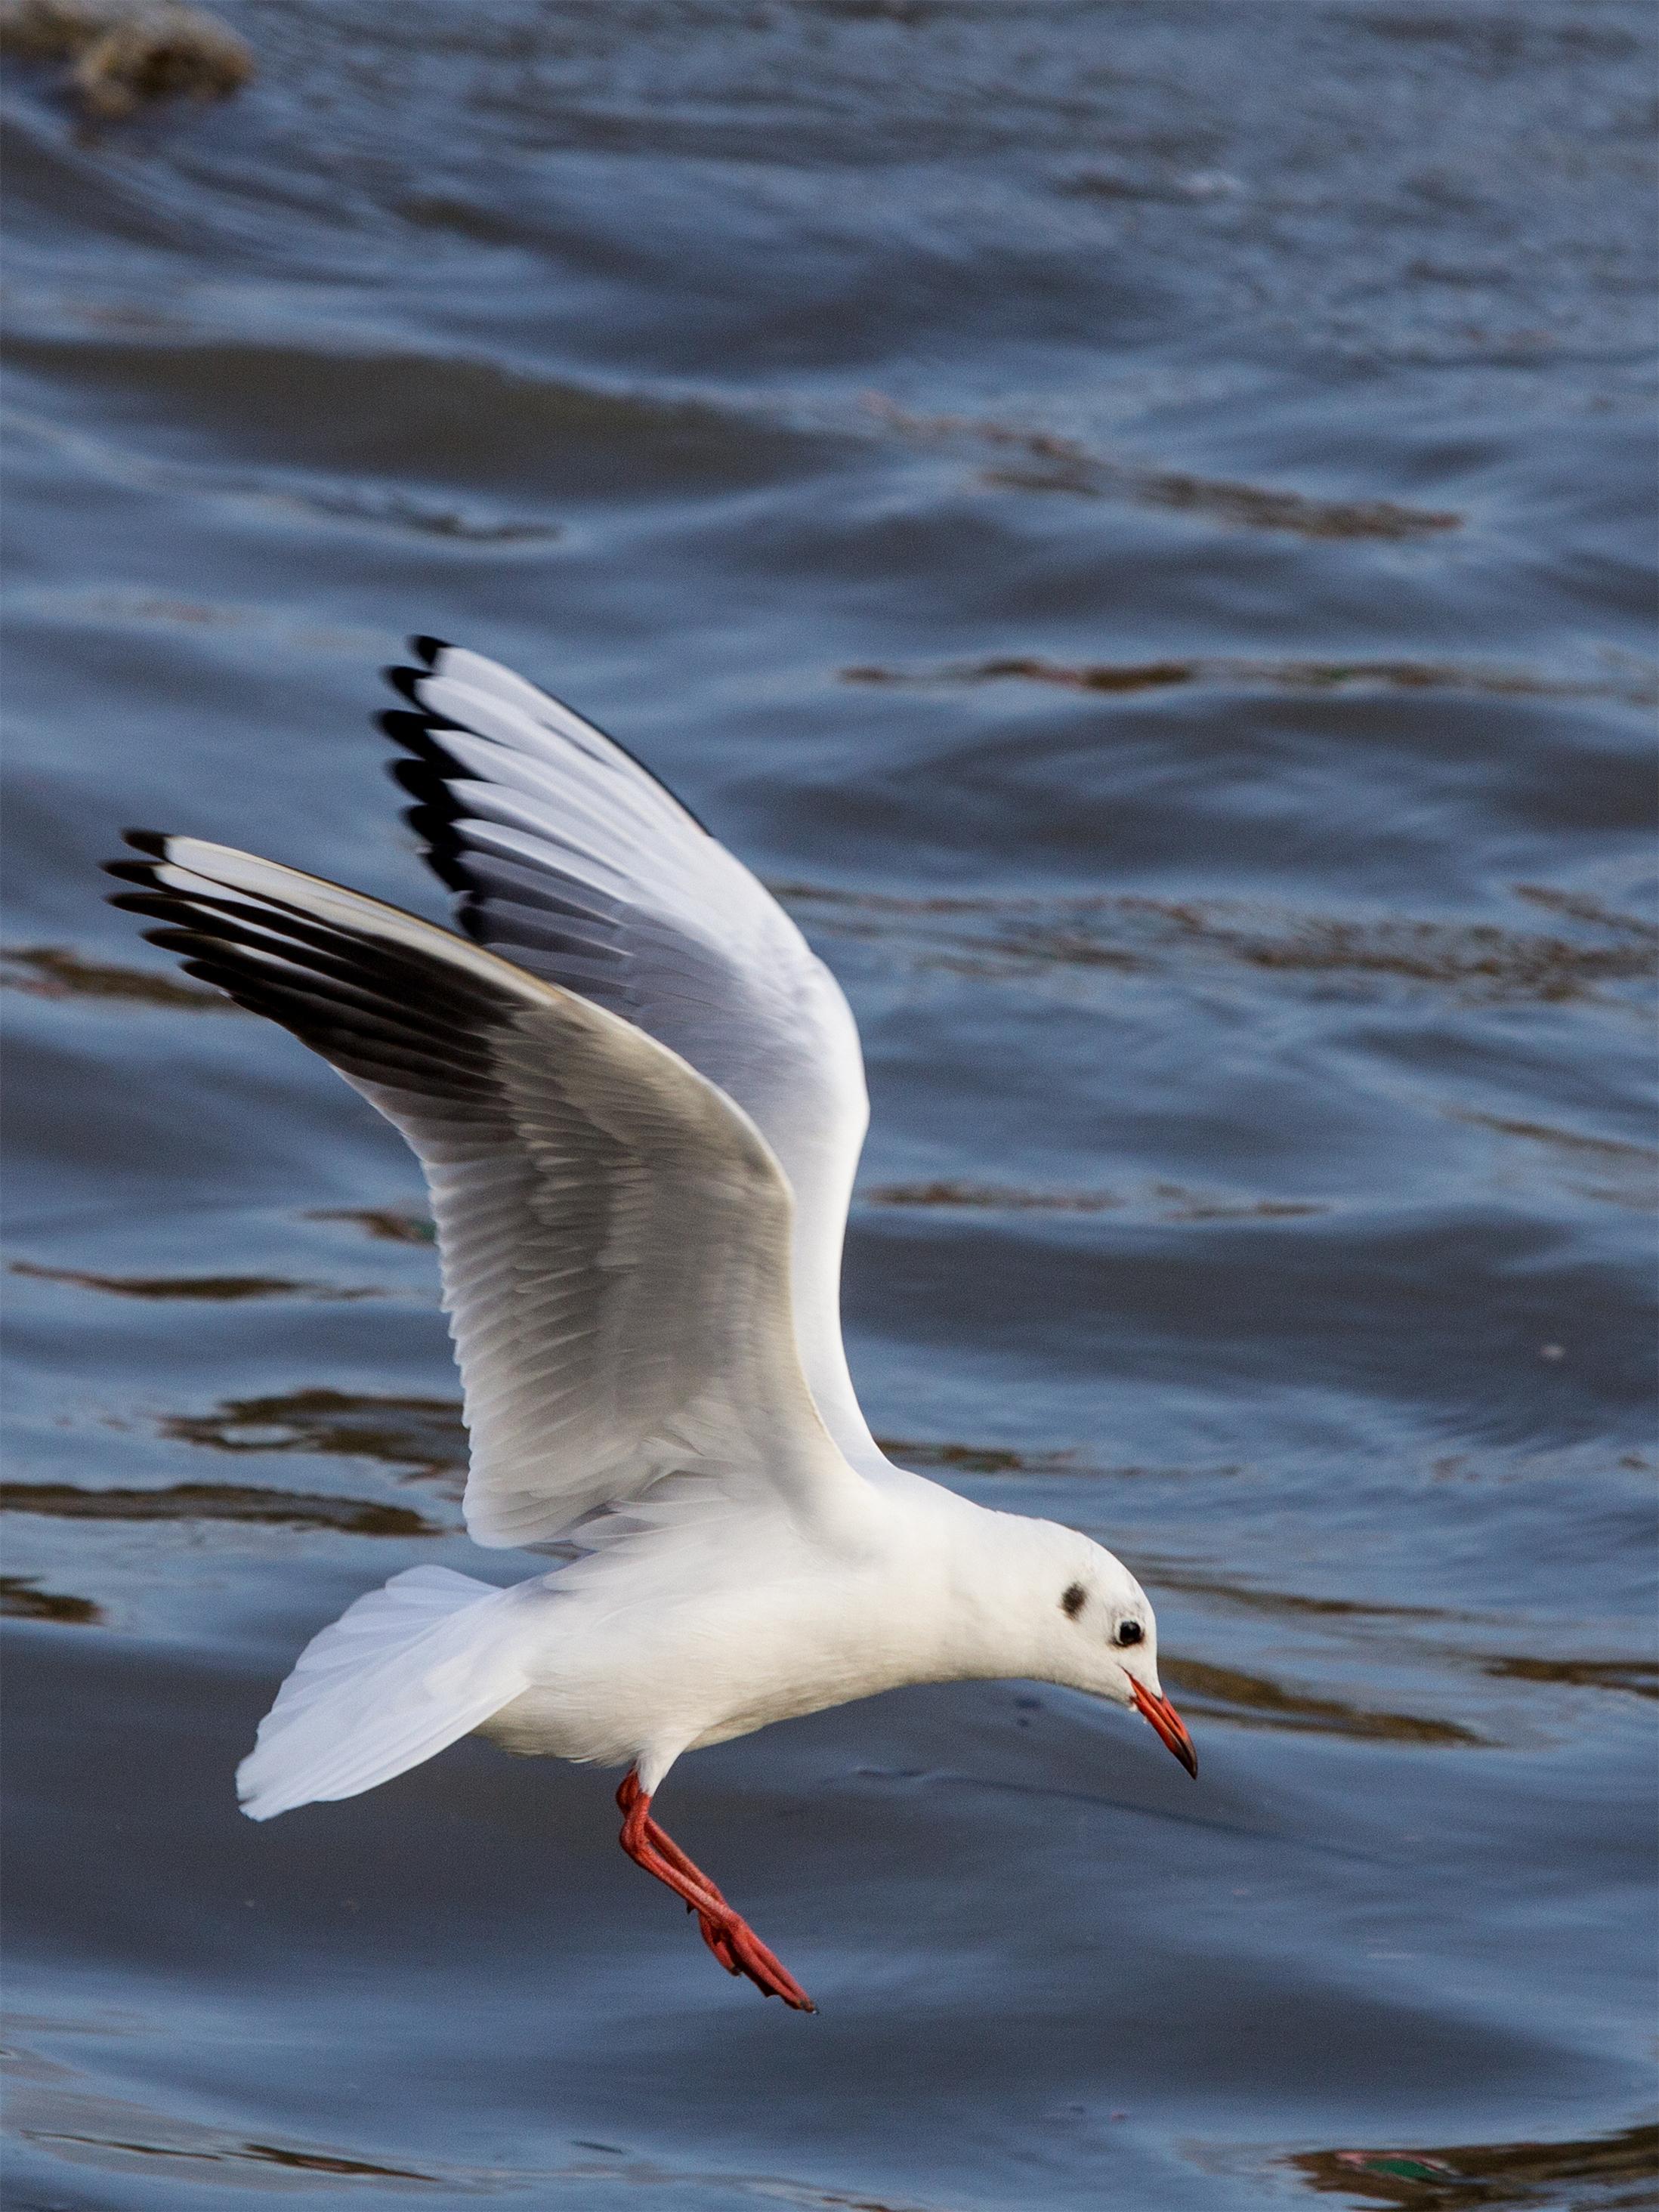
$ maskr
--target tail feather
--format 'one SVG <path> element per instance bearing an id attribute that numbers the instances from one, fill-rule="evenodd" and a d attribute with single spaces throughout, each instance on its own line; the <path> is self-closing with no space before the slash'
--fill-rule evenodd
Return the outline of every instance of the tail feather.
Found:
<path id="1" fill-rule="evenodd" d="M 523 1666 L 526 1585 L 502 1590 L 442 1567 L 423 1566 L 405 1571 L 359 1600 L 307 1645 L 258 1729 L 255 1748 L 238 1768 L 238 1789 L 244 1813 L 261 1821 L 306 1802 L 356 1796 L 427 1759 L 489 1717 L 528 1686 Z"/>

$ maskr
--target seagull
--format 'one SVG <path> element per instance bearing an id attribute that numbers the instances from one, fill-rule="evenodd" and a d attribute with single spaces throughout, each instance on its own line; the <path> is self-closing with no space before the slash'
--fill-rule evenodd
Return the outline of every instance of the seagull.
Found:
<path id="1" fill-rule="evenodd" d="M 188 972 L 295 1033 L 399 1130 L 420 1161 L 430 1194 L 471 1447 L 464 1518 L 481 1547 L 562 1546 L 560 1565 L 504 1589 L 434 1565 L 400 1572 L 311 1640 L 283 1686 L 237 1775 L 241 1808 L 254 1820 L 375 1788 L 477 1730 L 516 1751 L 621 1768 L 622 1848 L 684 1901 L 718 1962 L 797 2011 L 815 2010 L 805 1990 L 654 1817 L 656 1795 L 682 1753 L 902 1685 L 975 1679 L 1043 1680 L 1139 1712 L 1192 1775 L 1191 1737 L 1159 1686 L 1153 1608 L 1117 1557 L 1071 1528 L 984 1508 L 888 1461 L 860 1412 L 844 1354 L 838 1300 L 844 1226 L 869 1112 L 856 1024 L 836 981 L 764 886 L 629 751 L 561 702 L 482 654 L 422 636 L 388 678 L 406 704 L 381 716 L 430 866 L 454 896 L 460 934 L 295 868 L 188 836 L 129 831 L 112 903 L 143 915 Z"/>

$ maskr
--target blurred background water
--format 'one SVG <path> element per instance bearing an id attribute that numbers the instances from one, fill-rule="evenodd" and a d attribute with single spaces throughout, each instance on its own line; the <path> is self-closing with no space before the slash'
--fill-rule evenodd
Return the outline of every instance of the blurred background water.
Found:
<path id="1" fill-rule="evenodd" d="M 17 66 L 9 88 L 9 2200 L 19 2210 L 444 2202 L 1029 2212 L 1030 2208 L 1637 2207 L 1656 2197 L 1653 2107 L 1652 255 L 1650 11 L 1625 0 L 240 0 L 255 82 L 233 101 L 157 107 L 100 130 Z M 690 1759 L 675 1773 L 675 1826 L 820 1999 L 819 2018 L 782 2017 L 704 1956 L 694 1934 L 616 1850 L 610 1778 L 465 1744 L 373 1796 L 255 1828 L 238 1818 L 231 1777 L 303 1640 L 363 1589 L 419 1560 L 532 1571 L 471 1551 L 459 1528 L 465 1469 L 419 1182 L 397 1139 L 321 1066 L 272 1029 L 219 1007 L 103 909 L 95 866 L 130 820 L 243 844 L 441 914 L 383 774 L 374 665 L 432 630 L 507 659 L 621 734 L 770 882 L 842 977 L 862 1025 L 875 1120 L 851 1232 L 847 1304 L 855 1376 L 895 1455 L 988 1502 L 1054 1516 L 1109 1542 L 1154 1595 L 1195 1789 L 1146 1730 L 1062 1693 L 1018 1684 L 916 1691 Z"/>

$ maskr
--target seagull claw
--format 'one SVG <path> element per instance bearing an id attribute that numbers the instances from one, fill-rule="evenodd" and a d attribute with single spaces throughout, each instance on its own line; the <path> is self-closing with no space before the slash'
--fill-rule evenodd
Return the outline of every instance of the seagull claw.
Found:
<path id="1" fill-rule="evenodd" d="M 790 2008 L 810 2013 L 817 2009 L 805 1990 L 724 1898 L 718 1888 L 649 1814 L 650 1797 L 630 1770 L 616 1795 L 624 1818 L 619 1841 L 627 1855 L 678 1893 L 697 1918 L 701 1935 L 715 1960 L 730 1973 L 749 1978 L 766 1996 L 779 1996 Z"/>
<path id="2" fill-rule="evenodd" d="M 741 1972 L 728 1941 L 718 1923 L 707 1913 L 699 1911 L 697 1915 L 700 1931 L 706 1944 L 719 1963 L 730 1973 L 736 1976 Z M 695 1907 L 688 1906 L 688 1911 L 696 1911 Z"/>

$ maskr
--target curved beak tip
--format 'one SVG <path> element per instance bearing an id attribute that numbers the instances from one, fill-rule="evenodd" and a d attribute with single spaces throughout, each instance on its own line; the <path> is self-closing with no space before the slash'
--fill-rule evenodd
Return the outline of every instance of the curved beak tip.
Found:
<path id="1" fill-rule="evenodd" d="M 1193 1779 L 1197 1776 L 1196 1753 L 1186 1726 L 1167 1698 L 1132 1680 L 1131 1687 L 1136 1707 Z"/>

